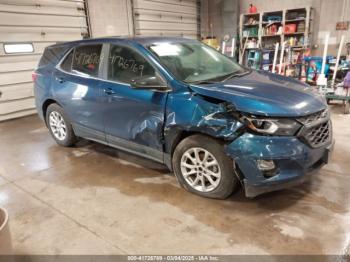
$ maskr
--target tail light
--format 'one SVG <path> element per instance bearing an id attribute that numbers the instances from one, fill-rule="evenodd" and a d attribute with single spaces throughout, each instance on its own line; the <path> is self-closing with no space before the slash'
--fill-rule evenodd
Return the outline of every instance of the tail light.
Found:
<path id="1" fill-rule="evenodd" d="M 38 76 L 39 75 L 35 72 L 33 72 L 32 75 L 32 81 L 35 82 L 37 80 Z"/>

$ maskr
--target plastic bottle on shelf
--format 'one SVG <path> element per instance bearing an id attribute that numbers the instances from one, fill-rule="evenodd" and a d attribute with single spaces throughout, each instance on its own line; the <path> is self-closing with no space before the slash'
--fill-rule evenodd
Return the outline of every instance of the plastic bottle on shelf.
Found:
<path id="1" fill-rule="evenodd" d="M 248 11 L 250 14 L 254 14 L 257 13 L 257 7 L 252 4 L 251 3 Z"/>

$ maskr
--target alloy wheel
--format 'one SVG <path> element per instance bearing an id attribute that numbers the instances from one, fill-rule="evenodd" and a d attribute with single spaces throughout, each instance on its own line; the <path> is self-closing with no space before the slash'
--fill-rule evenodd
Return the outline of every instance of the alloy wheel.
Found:
<path id="1" fill-rule="evenodd" d="M 61 141 L 65 139 L 67 135 L 67 131 L 66 124 L 62 116 L 59 112 L 55 111 L 53 111 L 50 113 L 49 120 L 49 124 L 52 132 L 55 137 L 56 138 Z"/>
<path id="2" fill-rule="evenodd" d="M 210 152 L 205 149 L 198 147 L 194 147 L 196 148 L 191 148 L 184 152 L 182 156 L 180 165 L 182 174 L 187 183 L 194 189 L 203 192 L 208 192 L 212 191 L 217 188 L 220 182 L 221 178 L 221 172 L 219 164 L 217 160 Z"/>

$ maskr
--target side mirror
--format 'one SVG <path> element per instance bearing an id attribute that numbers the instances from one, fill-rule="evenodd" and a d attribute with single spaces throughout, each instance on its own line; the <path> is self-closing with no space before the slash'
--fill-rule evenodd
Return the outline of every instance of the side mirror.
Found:
<path id="1" fill-rule="evenodd" d="M 160 77 L 154 76 L 143 76 L 131 80 L 131 87 L 135 89 L 147 90 L 151 90 L 166 91 L 169 89 L 167 85 Z"/>

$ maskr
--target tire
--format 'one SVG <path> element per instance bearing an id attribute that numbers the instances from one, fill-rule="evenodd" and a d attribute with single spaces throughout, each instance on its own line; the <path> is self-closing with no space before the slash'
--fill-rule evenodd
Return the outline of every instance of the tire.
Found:
<path id="1" fill-rule="evenodd" d="M 62 107 L 57 104 L 53 103 L 48 106 L 46 113 L 46 124 L 52 136 L 56 142 L 58 144 L 65 147 L 70 147 L 74 145 L 77 141 L 77 137 L 75 136 L 74 131 L 68 117 L 66 115 Z M 63 130 L 65 132 L 59 132 Z M 56 119 L 56 122 L 53 120 Z M 54 124 L 58 122 L 58 124 Z M 50 119 L 51 116 L 51 121 Z M 56 130 L 55 128 L 56 125 Z"/>
<path id="2" fill-rule="evenodd" d="M 190 192 L 207 198 L 224 199 L 228 197 L 237 189 L 239 182 L 234 170 L 233 160 L 224 153 L 223 145 L 214 139 L 203 135 L 193 135 L 186 138 L 177 145 L 172 158 L 172 163 L 175 174 L 181 186 Z M 202 164 L 195 165 L 196 153 Z M 215 159 L 217 164 L 213 165 Z M 211 179 L 211 183 L 209 180 L 208 175 Z M 204 189 L 203 186 L 203 177 L 204 179 Z M 206 155 L 207 161 L 204 161 Z"/>

